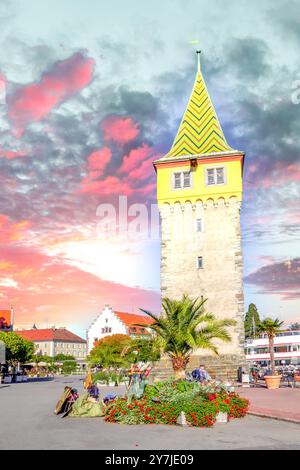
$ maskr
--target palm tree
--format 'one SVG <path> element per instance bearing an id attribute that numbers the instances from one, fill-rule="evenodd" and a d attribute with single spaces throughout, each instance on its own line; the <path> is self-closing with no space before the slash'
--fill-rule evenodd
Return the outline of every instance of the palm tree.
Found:
<path id="1" fill-rule="evenodd" d="M 284 322 L 280 322 L 278 318 L 274 319 L 270 318 L 266 318 L 261 322 L 259 323 L 258 328 L 258 332 L 261 333 L 266 333 L 269 341 L 270 358 L 272 375 L 275 375 L 276 371 L 275 370 L 274 345 L 274 338 L 279 331 L 281 330 L 281 326 L 282 326 Z"/>
<path id="2" fill-rule="evenodd" d="M 226 328 L 236 324 L 235 320 L 231 319 L 222 319 L 218 320 L 213 314 L 206 312 L 204 306 L 206 299 L 192 299 L 184 294 L 180 300 L 175 300 L 168 298 L 163 298 L 162 304 L 163 312 L 161 316 L 157 316 L 147 310 L 140 309 L 146 314 L 152 318 L 154 322 L 148 326 L 156 335 L 157 341 L 162 352 L 167 354 L 171 359 L 173 369 L 177 378 L 185 375 L 185 370 L 189 361 L 191 353 L 198 348 L 210 350 L 218 355 L 218 350 L 214 342 L 215 338 L 226 342 L 230 342 L 231 338 Z"/>

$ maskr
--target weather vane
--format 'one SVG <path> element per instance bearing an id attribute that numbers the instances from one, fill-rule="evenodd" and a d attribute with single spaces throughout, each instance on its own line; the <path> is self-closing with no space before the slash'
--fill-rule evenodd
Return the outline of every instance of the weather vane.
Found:
<path id="1" fill-rule="evenodd" d="M 200 72 L 200 55 L 202 51 L 199 49 L 196 50 L 197 56 L 198 68 L 198 72 Z M 200 41 L 198 40 L 193 40 L 189 42 L 191 43 L 189 44 L 198 45 L 199 45 Z"/>
<path id="2" fill-rule="evenodd" d="M 195 52 L 197 53 L 198 67 L 198 72 L 200 72 L 200 58 L 201 50 L 199 49 Z"/>

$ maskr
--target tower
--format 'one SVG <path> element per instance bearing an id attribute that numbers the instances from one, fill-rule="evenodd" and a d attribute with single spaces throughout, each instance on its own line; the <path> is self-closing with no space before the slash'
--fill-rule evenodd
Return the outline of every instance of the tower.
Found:
<path id="1" fill-rule="evenodd" d="M 243 284 L 242 280 L 243 270 L 240 219 L 240 213 L 242 198 L 242 182 L 244 153 L 231 148 L 227 142 L 204 81 L 200 67 L 200 51 L 198 51 L 198 68 L 192 92 L 171 149 L 166 155 L 153 163 L 157 174 L 157 197 L 161 220 L 161 289 L 162 295 L 178 300 L 184 293 L 193 298 L 207 298 L 206 309 L 219 318 L 232 318 L 236 320 L 236 326 L 231 328 L 232 343 L 218 343 L 219 357 L 202 350 L 196 351 L 190 360 L 190 368 L 198 366 L 200 361 L 207 365 L 208 369 L 217 377 L 235 379 L 238 367 L 244 364 Z"/>

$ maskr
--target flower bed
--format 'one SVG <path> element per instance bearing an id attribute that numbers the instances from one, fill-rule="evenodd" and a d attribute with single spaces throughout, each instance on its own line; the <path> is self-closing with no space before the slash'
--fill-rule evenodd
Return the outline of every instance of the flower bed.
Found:
<path id="1" fill-rule="evenodd" d="M 176 424 L 177 419 L 181 411 L 185 413 L 187 421 L 191 426 L 206 427 L 213 426 L 216 420 L 216 416 L 218 412 L 224 412 L 228 413 L 229 418 L 239 418 L 245 416 L 248 410 L 249 403 L 247 399 L 241 397 L 234 392 L 230 391 L 222 384 L 215 384 L 203 387 L 197 383 L 192 383 L 185 381 L 169 382 L 162 382 L 154 386 L 147 385 L 144 396 L 138 400 L 133 398 L 130 402 L 123 398 L 118 398 L 108 405 L 105 412 L 105 420 L 109 422 L 128 424 Z"/>

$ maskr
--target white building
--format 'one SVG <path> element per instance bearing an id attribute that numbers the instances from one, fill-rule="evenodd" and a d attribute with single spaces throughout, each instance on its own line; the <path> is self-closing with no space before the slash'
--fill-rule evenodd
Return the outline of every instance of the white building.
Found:
<path id="1" fill-rule="evenodd" d="M 110 306 L 106 305 L 87 330 L 87 335 L 88 353 L 93 347 L 95 342 L 108 335 L 121 334 L 125 334 L 133 337 L 140 336 L 145 336 L 149 334 L 149 330 L 147 326 L 152 323 L 152 319 L 144 315 L 115 311 Z M 139 324 L 146 325 L 141 327 L 140 327 L 134 325 Z"/>
<path id="2" fill-rule="evenodd" d="M 276 365 L 287 365 L 291 364 L 296 365 L 300 365 L 300 331 L 286 331 L 278 333 L 274 339 L 275 361 Z M 268 365 L 270 360 L 269 343 L 265 333 L 258 338 L 247 340 L 245 346 L 246 360 L 251 363 L 256 363 L 262 365 Z"/>

